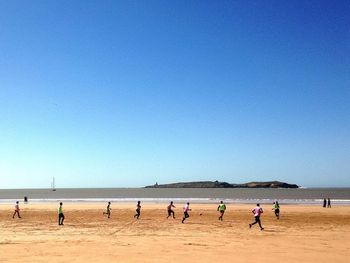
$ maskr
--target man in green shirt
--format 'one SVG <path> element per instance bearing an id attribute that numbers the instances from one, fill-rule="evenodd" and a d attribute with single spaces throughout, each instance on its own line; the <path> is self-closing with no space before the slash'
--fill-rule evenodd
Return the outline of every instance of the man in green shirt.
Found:
<path id="1" fill-rule="evenodd" d="M 223 216 L 225 212 L 226 208 L 226 205 L 222 202 L 224 201 L 221 201 L 217 209 L 217 211 L 221 212 L 220 213 L 219 220 L 222 221 L 223 221 Z"/>
<path id="2" fill-rule="evenodd" d="M 280 206 L 278 202 L 279 201 L 277 201 L 273 203 L 273 209 L 275 213 L 276 218 L 279 219 L 280 215 Z"/>
<path id="3" fill-rule="evenodd" d="M 60 204 L 58 211 L 58 218 L 59 216 L 58 220 L 59 219 L 58 221 L 59 225 L 63 225 L 64 220 L 65 218 L 63 212 L 63 204 L 61 201 Z"/>

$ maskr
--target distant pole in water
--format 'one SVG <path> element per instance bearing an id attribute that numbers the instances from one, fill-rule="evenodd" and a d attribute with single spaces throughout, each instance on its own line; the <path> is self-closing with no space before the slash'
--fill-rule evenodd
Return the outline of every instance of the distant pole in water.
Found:
<path id="1" fill-rule="evenodd" d="M 56 191 L 55 182 L 55 177 L 53 177 L 52 186 L 52 191 Z"/>

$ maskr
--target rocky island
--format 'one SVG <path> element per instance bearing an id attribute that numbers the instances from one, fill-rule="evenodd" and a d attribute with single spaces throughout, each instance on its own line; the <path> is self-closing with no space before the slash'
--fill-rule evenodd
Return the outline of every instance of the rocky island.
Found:
<path id="1" fill-rule="evenodd" d="M 299 188 L 299 186 L 295 184 L 291 184 L 283 182 L 276 181 L 260 182 L 252 182 L 240 184 L 233 184 L 225 182 L 213 181 L 199 181 L 197 182 L 184 182 L 165 184 L 160 184 L 156 183 L 156 184 L 149 186 L 144 187 L 147 188 Z"/>

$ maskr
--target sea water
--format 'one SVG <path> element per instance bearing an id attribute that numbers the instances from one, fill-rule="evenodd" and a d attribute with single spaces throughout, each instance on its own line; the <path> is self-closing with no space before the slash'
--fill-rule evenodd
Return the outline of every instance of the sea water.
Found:
<path id="1" fill-rule="evenodd" d="M 139 200 L 143 202 L 162 203 L 166 203 L 171 200 L 177 203 L 191 202 L 192 203 L 216 203 L 221 200 L 227 203 L 240 203 L 244 204 L 257 203 L 271 203 L 276 200 L 283 204 L 313 204 L 317 205 L 322 204 L 324 198 L 330 198 L 333 205 L 350 205 L 350 188 L 322 188 L 278 189 L 258 189 L 236 188 L 137 188 L 80 188 L 60 189 L 60 188 L 55 191 L 51 189 L 0 189 L 0 203 L 12 203 L 17 200 L 22 200 L 26 195 L 31 203 L 54 202 L 62 201 L 67 202 L 104 202 L 108 201 L 117 202 L 135 202 Z"/>

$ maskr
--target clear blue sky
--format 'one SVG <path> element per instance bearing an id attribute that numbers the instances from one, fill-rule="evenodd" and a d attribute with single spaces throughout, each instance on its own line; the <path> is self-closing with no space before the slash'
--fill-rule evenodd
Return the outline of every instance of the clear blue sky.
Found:
<path id="1" fill-rule="evenodd" d="M 252 181 L 280 180 L 306 186 L 350 186 L 350 1 L 147 1 L 14 1 L 0 0 L 0 188 L 49 187 L 52 177 L 56 177 L 58 187 L 136 187 L 156 183 L 199 180 L 218 180 L 238 183 Z"/>

